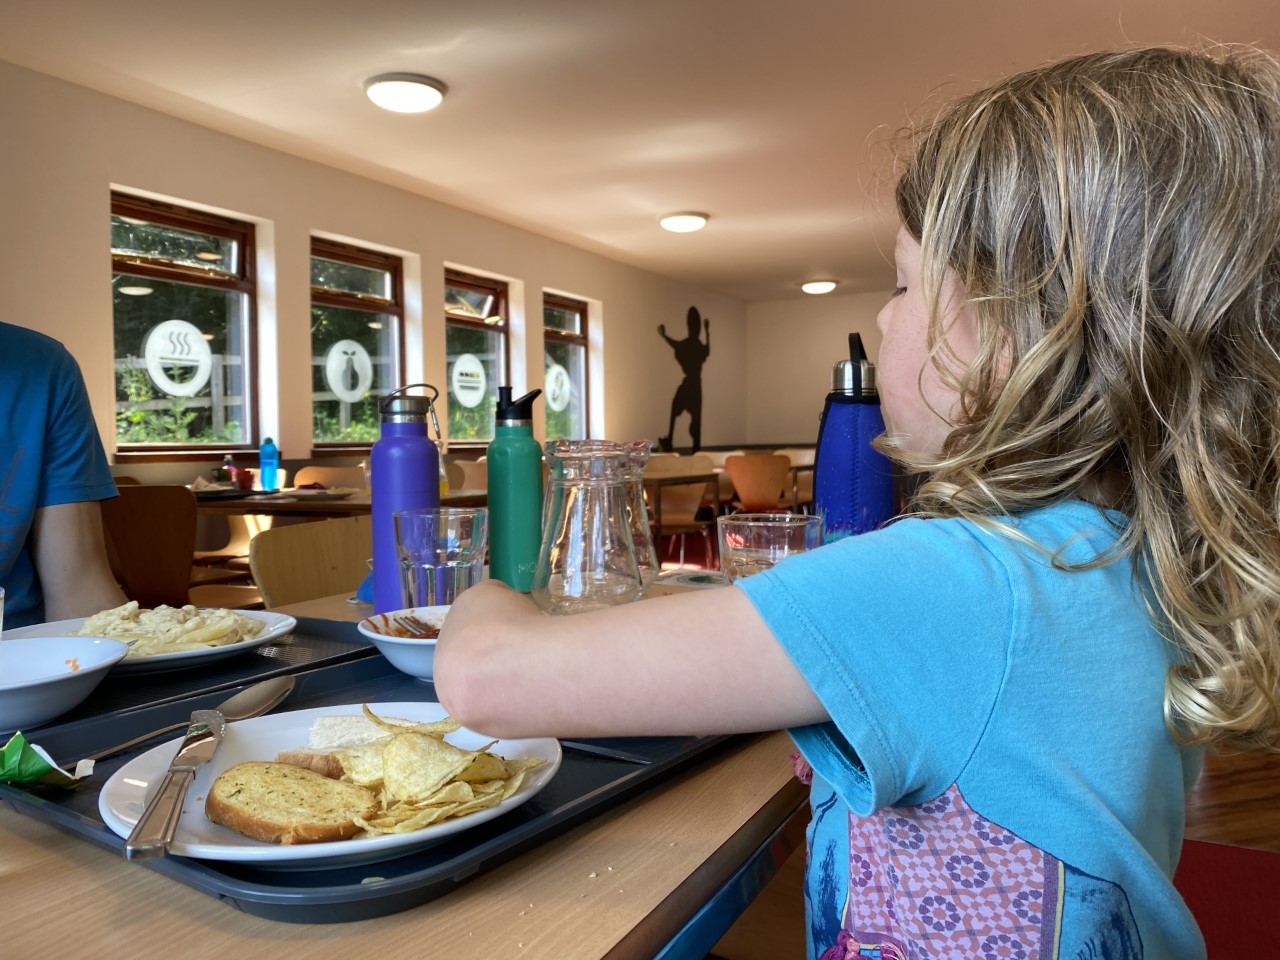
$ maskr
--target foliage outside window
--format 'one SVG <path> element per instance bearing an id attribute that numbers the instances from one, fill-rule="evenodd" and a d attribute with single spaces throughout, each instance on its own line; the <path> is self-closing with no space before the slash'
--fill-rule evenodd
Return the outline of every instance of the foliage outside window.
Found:
<path id="1" fill-rule="evenodd" d="M 369 445 L 379 437 L 380 428 L 379 400 L 403 382 L 401 360 L 403 309 L 402 261 L 398 257 L 313 237 L 311 265 L 311 339 L 313 442 L 316 446 Z"/>
<path id="2" fill-rule="evenodd" d="M 555 294 L 544 293 L 543 304 L 544 326 L 544 388 L 546 435 L 548 439 L 587 439 L 587 303 Z"/>
<path id="3" fill-rule="evenodd" d="M 123 456 L 145 453 L 247 449 L 256 444 L 252 383 L 254 314 L 253 225 L 169 204 L 112 194 L 111 241 L 117 445 Z"/>
<path id="4" fill-rule="evenodd" d="M 498 386 L 508 383 L 507 330 L 507 287 L 505 282 L 446 270 L 445 302 L 448 409 L 448 439 L 450 443 L 486 443 L 494 437 L 494 417 Z"/>

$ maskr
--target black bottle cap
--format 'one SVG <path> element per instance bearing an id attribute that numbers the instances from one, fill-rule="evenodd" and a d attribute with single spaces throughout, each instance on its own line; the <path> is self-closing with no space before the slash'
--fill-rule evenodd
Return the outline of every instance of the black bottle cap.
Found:
<path id="1" fill-rule="evenodd" d="M 498 400 L 496 406 L 496 418 L 497 422 L 510 421 L 532 421 L 533 417 L 532 410 L 533 401 L 542 393 L 541 389 L 536 389 L 517 399 L 512 400 L 512 388 L 508 386 L 499 386 L 498 391 Z"/>

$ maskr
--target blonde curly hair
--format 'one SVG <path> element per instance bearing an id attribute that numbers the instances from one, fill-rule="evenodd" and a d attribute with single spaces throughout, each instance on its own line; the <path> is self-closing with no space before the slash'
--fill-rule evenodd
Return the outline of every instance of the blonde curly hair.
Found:
<path id="1" fill-rule="evenodd" d="M 955 427 L 937 458 L 914 457 L 885 439 L 884 450 L 927 478 L 917 491 L 912 508 L 927 515 L 990 518 L 1083 495 L 1129 516 L 1116 551 L 1095 563 L 1131 556 L 1156 622 L 1181 653 L 1166 682 L 1166 722 L 1187 742 L 1280 750 L 1280 60 L 1256 50 L 1203 53 L 1157 48 L 1085 55 L 1022 73 L 953 103 L 919 135 L 895 194 L 905 228 L 921 243 L 933 364 L 960 395 Z M 979 355 L 963 369 L 946 349 L 938 303 L 945 269 L 958 273 L 979 328 Z"/>

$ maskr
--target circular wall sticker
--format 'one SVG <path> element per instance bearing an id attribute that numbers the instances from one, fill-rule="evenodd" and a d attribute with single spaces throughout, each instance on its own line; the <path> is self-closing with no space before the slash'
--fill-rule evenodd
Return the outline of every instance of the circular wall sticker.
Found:
<path id="1" fill-rule="evenodd" d="M 569 374 L 563 366 L 557 363 L 552 363 L 545 370 L 545 394 L 547 407 L 554 412 L 562 412 L 567 408 L 571 400 L 572 382 Z"/>
<path id="2" fill-rule="evenodd" d="M 456 400 L 465 407 L 474 408 L 485 400 L 487 393 L 487 378 L 482 361 L 473 354 L 462 354 L 455 359 L 450 375 L 451 392 Z"/>
<path id="3" fill-rule="evenodd" d="M 185 320 L 173 319 L 163 322 L 152 328 L 145 337 L 142 353 L 147 372 L 157 387 L 170 396 L 191 397 L 199 393 L 209 381 L 212 369 L 212 352 L 200 329 Z M 172 374 L 178 370 L 184 371 L 176 380 Z"/>
<path id="4" fill-rule="evenodd" d="M 365 397 L 373 384 L 373 368 L 372 361 L 366 349 L 355 340 L 345 339 L 333 344 L 327 351 L 324 368 L 324 376 L 327 387 L 339 400 L 350 403 L 357 402 Z"/>

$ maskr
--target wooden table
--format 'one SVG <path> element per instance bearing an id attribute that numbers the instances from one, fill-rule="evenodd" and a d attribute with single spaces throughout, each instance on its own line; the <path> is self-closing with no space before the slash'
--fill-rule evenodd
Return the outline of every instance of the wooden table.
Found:
<path id="1" fill-rule="evenodd" d="M 333 500 L 308 499 L 304 496 L 293 499 L 276 499 L 259 497 L 198 501 L 198 510 L 208 514 L 254 514 L 328 516 L 333 517 L 369 514 L 371 510 L 370 494 L 361 491 L 343 499 Z M 441 498 L 441 507 L 463 507 L 486 506 L 488 491 L 479 489 L 448 490 Z"/>
<path id="2" fill-rule="evenodd" d="M 776 733 L 745 738 L 671 780 L 425 905 L 383 918 L 331 925 L 290 924 L 238 913 L 210 897 L 8 808 L 0 809 L 0 895 L 5 917 L 4 955 L 34 957 L 55 951 L 71 957 L 173 956 L 227 960 L 387 960 L 430 957 L 591 958 L 646 958 L 661 952 L 699 908 L 724 891 L 743 863 L 763 864 L 762 883 L 803 840 L 805 789 L 791 774 L 789 737 Z M 368 612 L 338 596 L 279 608 L 294 615 L 356 620 Z"/>
<path id="3" fill-rule="evenodd" d="M 654 490 L 651 499 L 654 504 L 654 544 L 656 548 L 661 543 L 662 526 L 661 488 L 669 486 L 677 486 L 697 484 L 705 484 L 710 486 L 715 502 L 713 517 L 720 513 L 719 485 L 719 476 L 715 472 L 706 474 L 674 474 L 643 478 L 643 484 L 646 490 Z"/>

